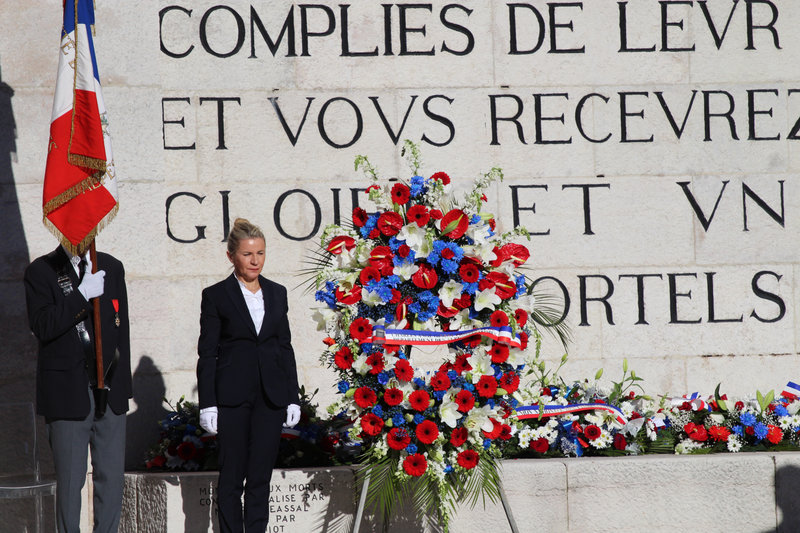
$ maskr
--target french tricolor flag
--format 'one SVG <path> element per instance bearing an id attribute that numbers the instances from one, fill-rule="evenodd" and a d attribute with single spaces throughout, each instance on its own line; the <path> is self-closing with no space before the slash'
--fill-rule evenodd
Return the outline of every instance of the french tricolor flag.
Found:
<path id="1" fill-rule="evenodd" d="M 51 123 L 43 192 L 43 211 L 45 224 L 67 248 L 75 252 L 79 249 L 86 249 L 96 235 L 115 215 L 118 209 L 118 197 L 105 109 L 100 85 L 92 33 L 94 18 L 93 0 L 65 0 L 58 69 Z"/>

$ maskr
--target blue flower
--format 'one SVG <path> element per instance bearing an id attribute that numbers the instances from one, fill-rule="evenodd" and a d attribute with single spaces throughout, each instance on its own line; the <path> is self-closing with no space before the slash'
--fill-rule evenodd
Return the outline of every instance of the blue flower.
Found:
<path id="1" fill-rule="evenodd" d="M 451 381 L 456 380 L 458 377 L 459 379 L 459 374 L 454 370 L 449 370 L 447 373 L 448 377 Z"/>
<path id="2" fill-rule="evenodd" d="M 447 464 L 444 469 L 444 472 L 447 473 L 451 472 L 453 471 L 453 467 L 449 464 Z"/>
<path id="3" fill-rule="evenodd" d="M 754 433 L 758 440 L 762 440 L 767 436 L 768 432 L 768 427 L 764 424 L 759 422 L 755 424 L 754 429 Z"/>
<path id="4" fill-rule="evenodd" d="M 414 422 L 415 424 L 419 424 L 427 419 L 420 413 L 418 413 L 414 415 Z"/>
<path id="5" fill-rule="evenodd" d="M 434 398 L 441 401 L 447 391 L 446 390 L 442 390 L 440 391 L 434 391 L 433 394 Z"/>
<path id="6" fill-rule="evenodd" d="M 485 439 L 484 438 L 483 445 L 484 449 L 486 449 L 490 448 L 492 443 L 491 439 L 487 439 L 489 438 Z"/>
<path id="7" fill-rule="evenodd" d="M 478 288 L 478 282 L 462 282 L 464 292 L 470 295 L 473 295 L 477 292 Z"/>
<path id="8" fill-rule="evenodd" d="M 369 216 L 365 224 L 359 230 L 363 238 L 368 238 L 370 233 L 376 228 L 379 215 L 376 213 L 369 215 Z"/>
<path id="9" fill-rule="evenodd" d="M 741 437 L 744 437 L 744 427 L 740 425 L 736 425 L 731 428 L 733 432 L 737 435 Z"/>
<path id="10" fill-rule="evenodd" d="M 406 421 L 402 413 L 398 412 L 392 415 L 392 417 L 393 424 L 398 427 L 406 424 Z"/>
<path id="11" fill-rule="evenodd" d="M 422 176 L 413 176 L 410 181 L 410 196 L 414 198 L 426 192 L 427 188 L 424 186 L 425 180 Z"/>
<path id="12" fill-rule="evenodd" d="M 471 217 L 470 221 L 470 225 L 474 225 L 481 221 L 481 219 L 480 215 L 476 214 L 475 214 Z"/>
<path id="13" fill-rule="evenodd" d="M 517 275 L 519 276 L 515 276 L 516 286 L 516 291 L 515 298 L 518 298 L 523 295 L 527 292 L 527 288 L 525 284 L 525 277 L 521 275 Z"/>
<path id="14" fill-rule="evenodd" d="M 425 388 L 425 383 L 423 379 L 419 378 L 414 378 L 413 382 L 419 389 Z"/>
<path id="15" fill-rule="evenodd" d="M 337 386 L 339 392 L 342 393 L 346 393 L 349 388 L 349 383 L 346 381 L 342 380 L 341 382 L 340 380 Z"/>
<path id="16" fill-rule="evenodd" d="M 469 391 L 474 393 L 475 387 L 473 384 L 469 382 L 465 382 L 464 385 L 464 389 Z"/>
<path id="17" fill-rule="evenodd" d="M 788 416 L 789 414 L 786 408 L 783 404 L 779 404 L 774 408 L 774 413 L 778 416 Z"/>
<path id="18" fill-rule="evenodd" d="M 411 443 L 406 447 L 406 449 L 409 454 L 413 454 L 417 452 L 417 447 L 415 444 Z"/>
<path id="19" fill-rule="evenodd" d="M 379 417 L 383 418 L 383 410 L 380 405 L 376 405 L 372 410 L 372 413 Z"/>
<path id="20" fill-rule="evenodd" d="M 756 422 L 756 418 L 752 413 L 746 412 L 744 412 L 740 414 L 740 422 L 746 426 L 753 426 Z"/>
<path id="21" fill-rule="evenodd" d="M 385 386 L 388 382 L 390 378 L 389 374 L 386 371 L 379 373 L 377 377 L 377 381 L 382 385 Z"/>

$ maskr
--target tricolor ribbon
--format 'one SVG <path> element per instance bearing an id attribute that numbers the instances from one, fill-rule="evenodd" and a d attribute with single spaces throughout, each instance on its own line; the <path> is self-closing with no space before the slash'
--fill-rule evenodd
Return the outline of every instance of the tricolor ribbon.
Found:
<path id="1" fill-rule="evenodd" d="M 689 395 L 684 395 L 680 397 L 675 397 L 669 398 L 670 402 L 673 407 L 679 407 L 685 403 L 689 403 L 691 407 L 692 411 L 711 410 L 710 405 L 704 400 L 700 398 L 698 392 L 695 392 Z"/>
<path id="2" fill-rule="evenodd" d="M 800 396 L 800 385 L 793 382 L 789 381 L 786 385 L 781 393 L 781 397 L 791 400 L 797 400 Z"/>
<path id="3" fill-rule="evenodd" d="M 509 347 L 522 348 L 522 343 L 518 336 L 514 335 L 510 327 L 483 327 L 469 330 L 449 331 L 430 331 L 399 329 L 388 329 L 380 325 L 374 325 L 373 330 L 373 335 L 364 341 L 370 343 L 392 345 L 435 345 L 448 344 L 460 341 L 475 335 L 480 335 L 508 345 Z"/>
<path id="4" fill-rule="evenodd" d="M 612 413 L 615 417 L 616 421 L 623 425 L 627 424 L 628 421 L 620 409 L 611 405 L 600 403 L 591 403 L 587 404 L 569 404 L 565 405 L 555 404 L 547 404 L 543 405 L 540 411 L 540 405 L 520 406 L 515 409 L 515 414 L 517 418 L 521 420 L 530 419 L 536 419 L 553 416 L 557 416 L 582 412 L 600 410 Z"/>

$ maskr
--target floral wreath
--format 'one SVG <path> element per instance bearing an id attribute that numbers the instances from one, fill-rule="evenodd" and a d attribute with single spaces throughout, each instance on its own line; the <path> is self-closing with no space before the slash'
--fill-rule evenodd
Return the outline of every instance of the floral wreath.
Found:
<path id="1" fill-rule="evenodd" d="M 467 500 L 474 504 L 481 494 L 495 500 L 500 496 L 499 458 L 512 436 L 512 424 L 507 423 L 518 402 L 512 395 L 518 390 L 523 369 L 538 357 L 539 335 L 533 319 L 541 316 L 531 285 L 519 270 L 529 260 L 530 250 L 513 240 L 529 234 L 522 228 L 498 235 L 494 217 L 483 211 L 486 187 L 503 177 L 498 167 L 478 178 L 462 200 L 454 196 L 449 175 L 439 171 L 426 178 L 418 175 L 419 155 L 416 145 L 407 140 L 403 151 L 414 174 L 409 181 L 379 186 L 377 172 L 365 156 L 358 156 L 354 164 L 374 180 L 366 191 L 377 210 L 371 213 L 360 207 L 353 210 L 351 226 L 330 225 L 324 230 L 313 266 L 317 300 L 326 304 L 314 313 L 320 327 L 327 335 L 321 361 L 338 373 L 338 392 L 344 396 L 331 409 L 344 411 L 354 420 L 349 436 L 364 446 L 359 481 L 369 478 L 368 503 L 389 515 L 398 498 L 411 494 L 416 510 L 435 516 L 446 527 L 456 503 Z M 410 356 L 413 344 L 447 344 L 451 357 L 433 371 L 415 367 Z M 525 352 L 530 337 L 536 339 L 534 357 Z"/>

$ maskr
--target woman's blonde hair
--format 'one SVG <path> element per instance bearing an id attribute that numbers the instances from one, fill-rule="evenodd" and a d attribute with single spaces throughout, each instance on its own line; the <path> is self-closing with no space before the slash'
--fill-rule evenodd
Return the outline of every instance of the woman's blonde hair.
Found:
<path id="1" fill-rule="evenodd" d="M 253 239 L 260 239 L 265 240 L 264 235 L 259 227 L 242 218 L 236 218 L 226 240 L 227 240 L 227 249 L 230 254 L 235 254 L 242 240 Z"/>

